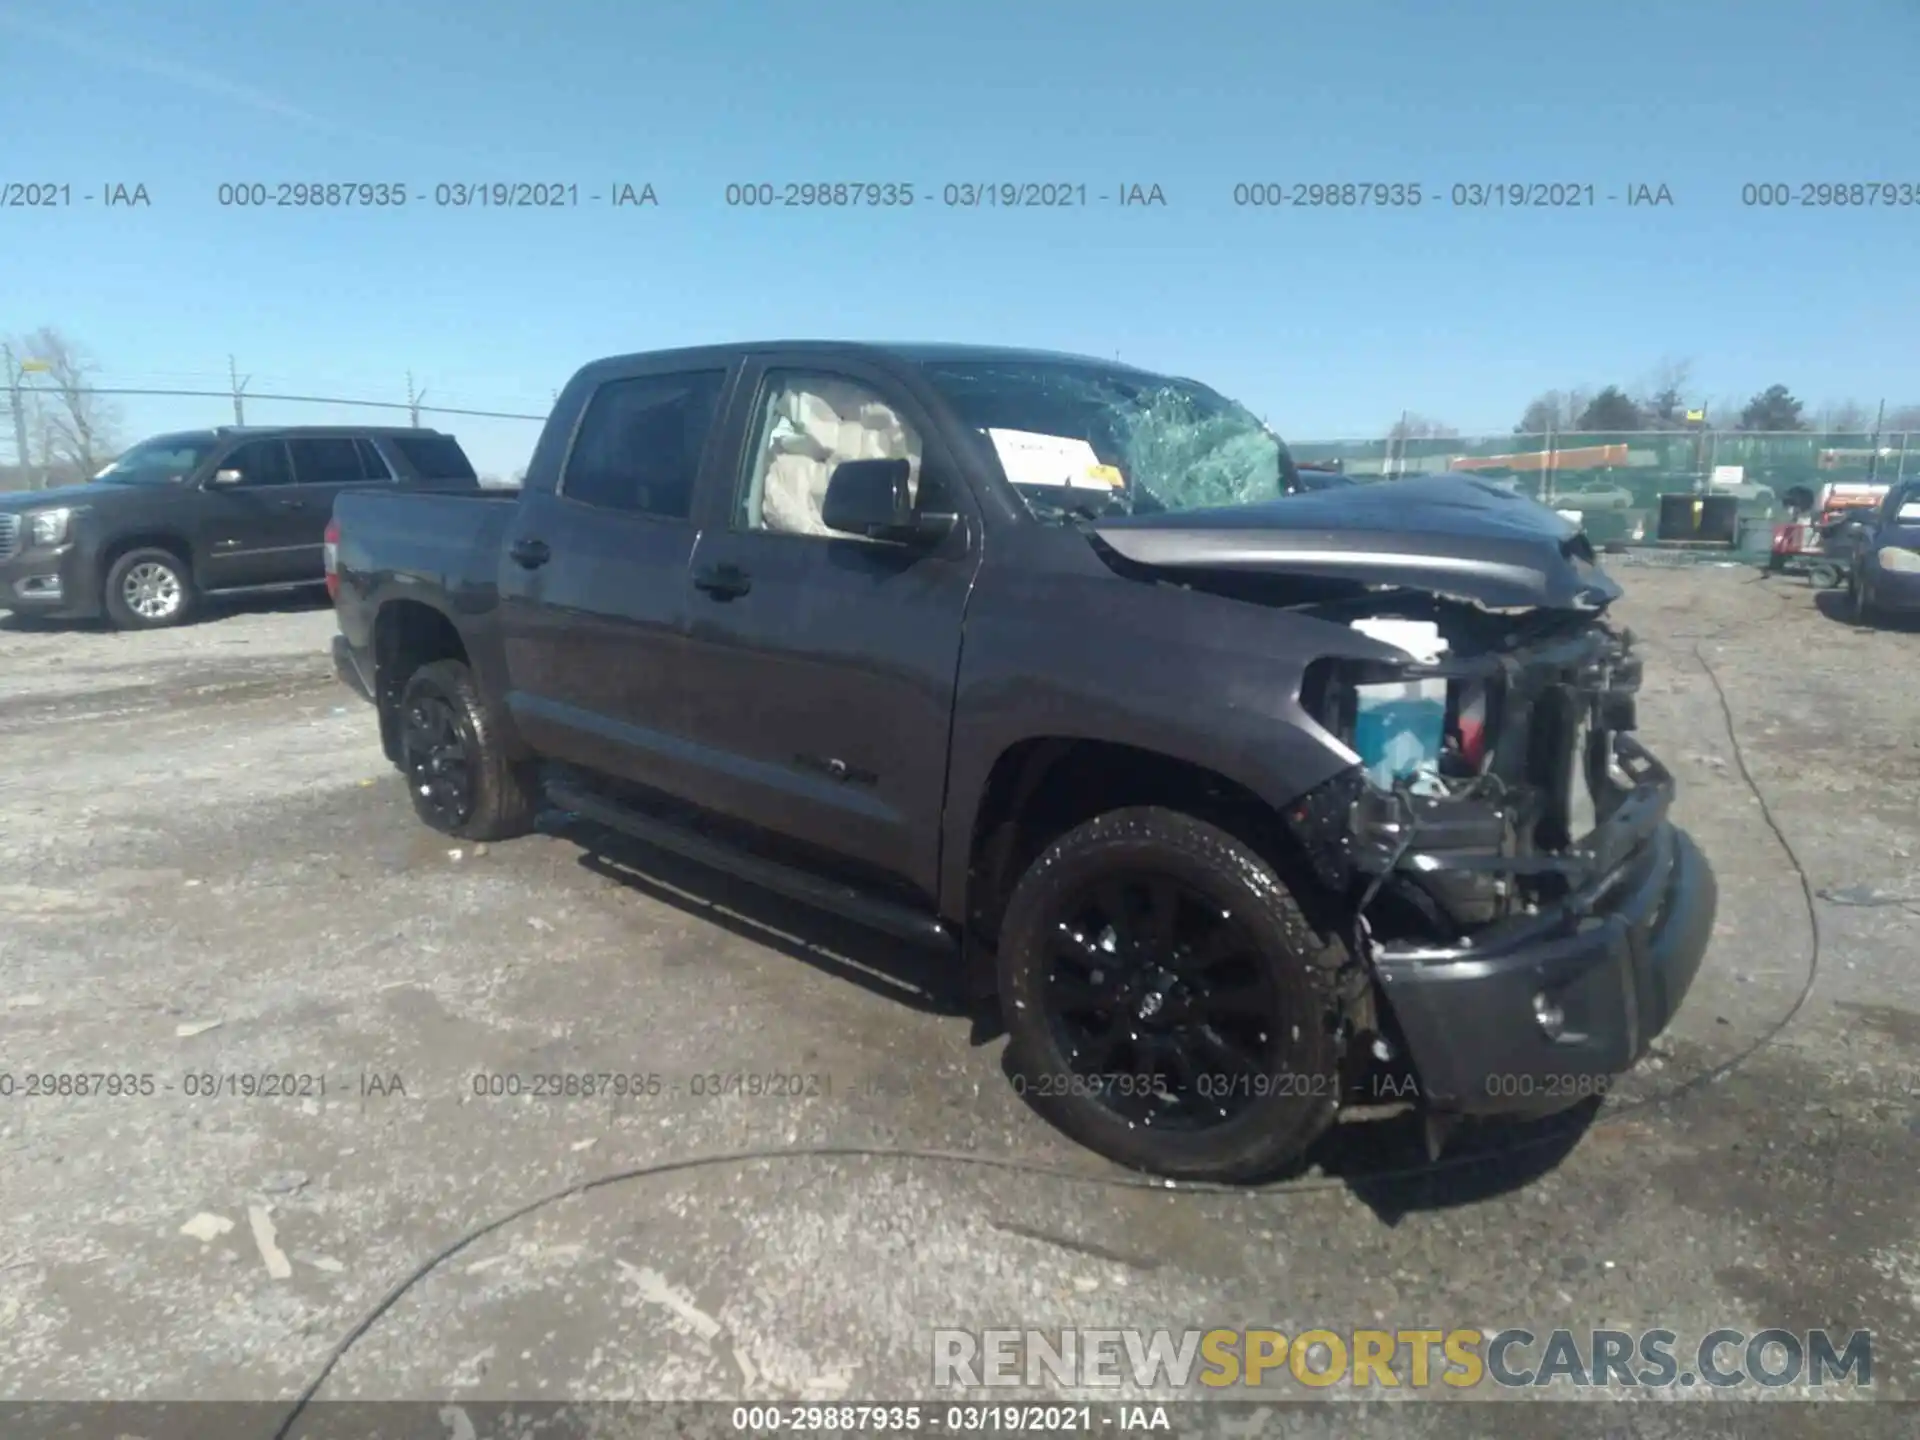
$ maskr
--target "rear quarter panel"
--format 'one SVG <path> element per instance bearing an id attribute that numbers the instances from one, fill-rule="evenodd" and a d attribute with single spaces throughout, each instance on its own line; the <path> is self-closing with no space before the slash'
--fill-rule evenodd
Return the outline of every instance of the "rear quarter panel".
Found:
<path id="1" fill-rule="evenodd" d="M 333 509 L 339 529 L 336 609 L 340 630 L 354 650 L 364 655 L 372 649 L 376 622 L 383 607 L 400 601 L 423 604 L 447 617 L 461 637 L 484 694 L 503 694 L 505 685 L 495 618 L 501 541 L 519 498 L 518 492 L 466 489 L 452 493 L 421 490 L 342 492 Z"/>

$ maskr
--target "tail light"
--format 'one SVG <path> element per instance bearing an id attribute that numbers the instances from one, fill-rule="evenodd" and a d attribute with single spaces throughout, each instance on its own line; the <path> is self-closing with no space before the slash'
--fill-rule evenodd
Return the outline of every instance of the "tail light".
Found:
<path id="1" fill-rule="evenodd" d="M 329 520 L 323 535 L 323 560 L 326 586 L 330 599 L 337 601 L 339 589 L 338 564 L 338 545 L 340 537 L 338 520 Z"/>

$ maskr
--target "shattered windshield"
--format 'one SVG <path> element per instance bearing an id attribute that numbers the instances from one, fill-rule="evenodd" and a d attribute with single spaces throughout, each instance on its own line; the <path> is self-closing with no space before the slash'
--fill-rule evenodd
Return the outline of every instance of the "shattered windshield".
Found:
<path id="1" fill-rule="evenodd" d="M 1286 446 L 1251 411 L 1197 382 L 1067 361 L 942 361 L 925 363 L 929 378 L 965 423 L 980 431 L 1030 511 L 1043 520 L 1185 510 L 1269 500 L 1304 488 Z"/>

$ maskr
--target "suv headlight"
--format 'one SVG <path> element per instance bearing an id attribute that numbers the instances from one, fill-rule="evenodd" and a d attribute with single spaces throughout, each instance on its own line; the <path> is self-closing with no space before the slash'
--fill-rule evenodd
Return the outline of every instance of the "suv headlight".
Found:
<path id="1" fill-rule="evenodd" d="M 1899 573 L 1907 573 L 1920 572 L 1920 552 L 1900 547 L 1884 547 L 1878 551 L 1878 561 L 1882 569 Z"/>
<path id="2" fill-rule="evenodd" d="M 74 510 L 71 506 L 34 511 L 28 516 L 30 543 L 35 546 L 49 546 L 59 544 L 65 539 Z"/>

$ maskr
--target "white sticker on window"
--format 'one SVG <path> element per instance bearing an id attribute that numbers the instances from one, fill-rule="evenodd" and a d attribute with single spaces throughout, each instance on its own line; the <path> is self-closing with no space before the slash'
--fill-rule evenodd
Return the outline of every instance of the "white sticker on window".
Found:
<path id="1" fill-rule="evenodd" d="M 1920 523 L 1920 502 L 1902 504 L 1897 513 L 1897 520 L 1901 523 Z"/>
<path id="2" fill-rule="evenodd" d="M 1092 446 L 1084 440 L 1019 430 L 992 428 L 986 430 L 1010 482 L 1019 485 L 1117 488 L 1122 482 L 1118 470 L 1102 464 Z"/>

